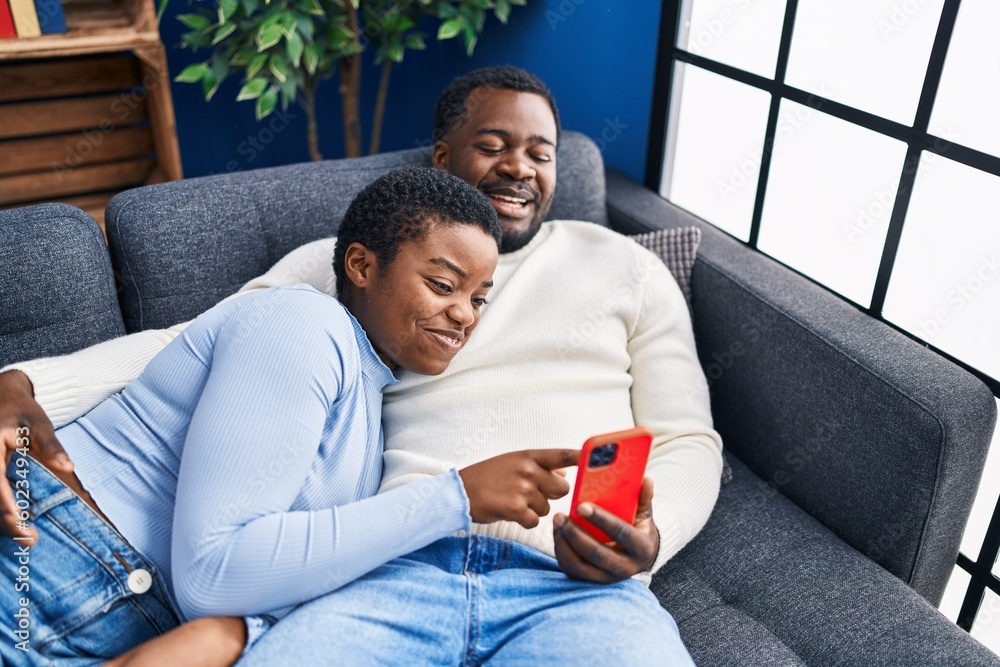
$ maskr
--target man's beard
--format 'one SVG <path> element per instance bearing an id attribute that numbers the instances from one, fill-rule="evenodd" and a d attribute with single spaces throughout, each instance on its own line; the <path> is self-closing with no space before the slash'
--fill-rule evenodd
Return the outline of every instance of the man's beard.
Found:
<path id="1" fill-rule="evenodd" d="M 542 223 L 542 215 L 536 215 L 526 229 L 511 229 L 503 228 L 499 252 L 502 254 L 513 252 L 520 249 L 529 243 L 538 232 Z"/>

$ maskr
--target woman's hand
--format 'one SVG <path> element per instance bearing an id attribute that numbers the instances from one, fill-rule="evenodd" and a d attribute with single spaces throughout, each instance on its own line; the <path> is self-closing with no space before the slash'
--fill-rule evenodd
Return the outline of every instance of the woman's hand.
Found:
<path id="1" fill-rule="evenodd" d="M 562 468 L 578 464 L 579 449 L 539 449 L 513 452 L 497 456 L 458 471 L 470 500 L 470 511 L 473 521 L 480 523 L 489 523 L 501 520 L 515 521 L 526 528 L 532 528 L 538 525 L 540 517 L 549 513 L 549 500 L 560 498 L 571 490 Z"/>

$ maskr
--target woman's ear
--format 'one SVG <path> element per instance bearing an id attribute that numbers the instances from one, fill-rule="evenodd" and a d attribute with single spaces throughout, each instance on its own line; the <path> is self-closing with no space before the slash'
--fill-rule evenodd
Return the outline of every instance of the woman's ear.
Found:
<path id="1" fill-rule="evenodd" d="M 450 149 L 447 143 L 442 140 L 437 140 L 432 147 L 432 164 L 435 169 L 448 170 L 449 160 L 449 153 Z"/>
<path id="2" fill-rule="evenodd" d="M 344 265 L 346 277 L 355 287 L 363 289 L 370 287 L 377 271 L 377 260 L 373 252 L 358 242 L 352 242 L 345 251 Z"/>

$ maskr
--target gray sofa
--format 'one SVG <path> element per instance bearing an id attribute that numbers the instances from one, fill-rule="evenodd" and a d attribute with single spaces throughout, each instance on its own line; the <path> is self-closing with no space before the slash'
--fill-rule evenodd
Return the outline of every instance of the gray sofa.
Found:
<path id="1" fill-rule="evenodd" d="M 734 470 L 704 531 L 653 578 L 652 589 L 674 617 L 698 665 L 1000 665 L 1000 660 L 935 610 L 953 566 L 996 419 L 996 404 L 989 390 L 977 379 L 794 273 L 726 236 L 619 174 L 604 170 L 597 148 L 583 136 L 568 131 L 559 149 L 558 190 L 550 217 L 589 220 L 628 233 L 696 224 L 704 233 L 692 279 L 694 321 L 699 351 L 709 381 L 714 415 Z M 350 199 L 366 182 L 402 164 L 430 164 L 427 149 L 208 177 L 135 189 L 114 197 L 107 210 L 110 257 L 104 253 L 97 224 L 78 209 L 56 203 L 0 213 L 0 364 L 35 356 L 67 352 L 122 333 L 170 325 L 197 315 L 303 243 L 333 234 Z"/>

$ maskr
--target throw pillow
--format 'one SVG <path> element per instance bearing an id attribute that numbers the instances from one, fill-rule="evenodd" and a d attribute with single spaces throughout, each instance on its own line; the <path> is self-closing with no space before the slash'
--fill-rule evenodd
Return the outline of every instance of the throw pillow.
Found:
<path id="1" fill-rule="evenodd" d="M 699 227 L 687 227 L 667 229 L 631 236 L 631 238 L 657 255 L 664 263 L 677 282 L 687 302 L 689 309 L 691 308 L 691 276 L 701 235 Z M 732 479 L 732 469 L 724 453 L 721 480 L 722 485 L 729 483 Z"/>

